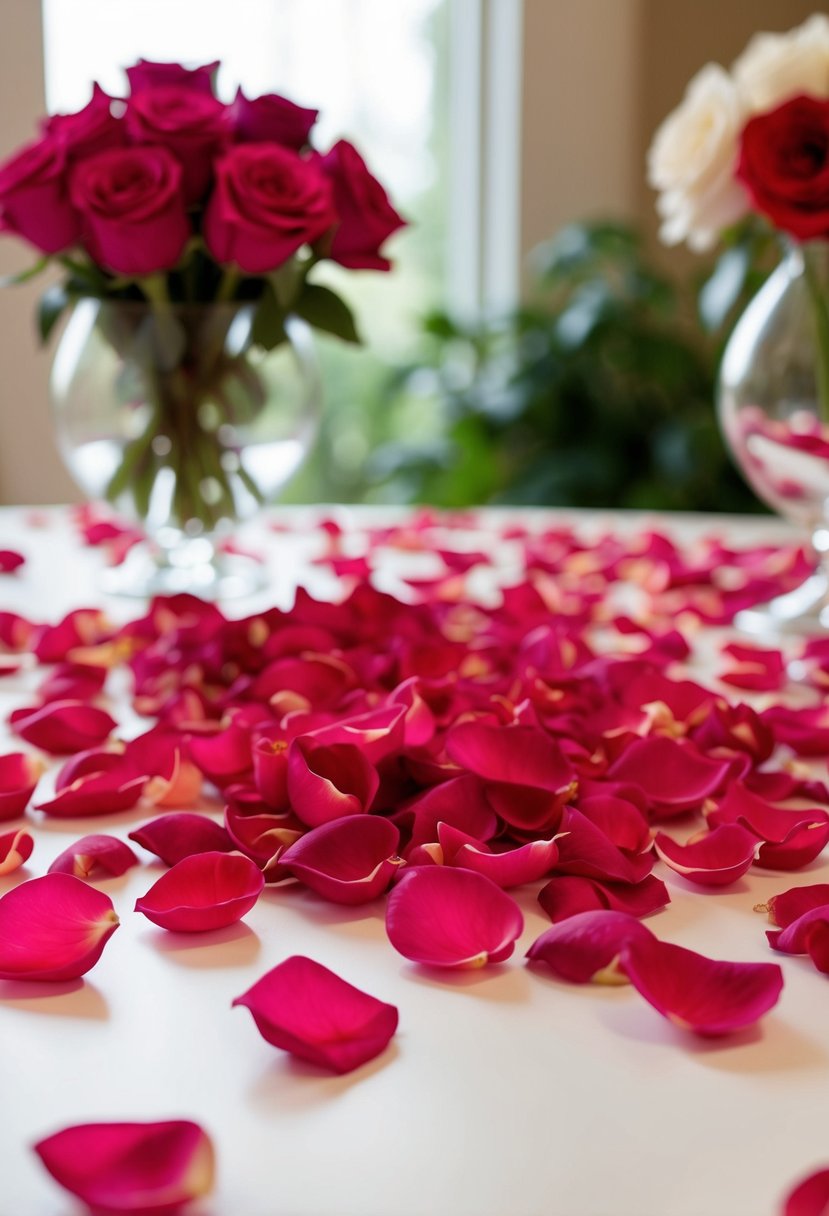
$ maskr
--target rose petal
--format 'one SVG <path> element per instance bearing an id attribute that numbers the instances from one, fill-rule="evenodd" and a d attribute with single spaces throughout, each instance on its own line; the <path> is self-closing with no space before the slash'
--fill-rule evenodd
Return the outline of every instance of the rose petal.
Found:
<path id="1" fill-rule="evenodd" d="M 637 883 L 603 882 L 597 879 L 574 875 L 555 875 L 538 894 L 538 901 L 552 922 L 560 922 L 575 914 L 605 908 L 639 917 L 646 916 L 671 902 L 665 883 L 650 874 Z"/>
<path id="2" fill-rule="evenodd" d="M 638 883 L 652 870 L 653 860 L 651 853 L 631 858 L 615 846 L 606 835 L 575 808 L 567 807 L 562 817 L 559 844 L 559 857 L 555 867 L 557 873 L 574 874 L 606 881 Z"/>
<path id="3" fill-rule="evenodd" d="M 387 889 L 403 860 L 397 854 L 400 833 L 390 821 L 372 816 L 360 816 L 337 820 L 319 826 L 296 840 L 279 858 L 280 864 L 320 895 L 336 903 L 354 906 L 369 902 Z"/>
<path id="4" fill-rule="evenodd" d="M 751 792 L 738 782 L 734 782 L 715 810 L 706 815 L 710 825 L 740 823 L 765 842 L 760 849 L 757 860 L 759 865 L 780 869 L 795 869 L 807 864 L 819 855 L 829 840 L 829 815 L 822 809 L 785 809 L 771 804 Z"/>
<path id="5" fill-rule="evenodd" d="M 762 845 L 755 835 L 737 824 L 726 824 L 715 828 L 696 841 L 683 845 L 661 832 L 656 835 L 654 845 L 657 854 L 666 865 L 689 881 L 701 886 L 716 887 L 733 883 L 746 873 L 756 859 Z"/>
<path id="6" fill-rule="evenodd" d="M 12 729 L 22 738 L 31 744 L 55 755 L 68 754 L 101 744 L 118 724 L 106 711 L 80 701 L 66 700 L 53 702 L 39 708 L 26 708 L 13 711 L 9 719 Z"/>
<path id="7" fill-rule="evenodd" d="M 173 866 L 186 857 L 204 852 L 232 852 L 236 846 L 224 827 L 206 816 L 194 813 L 180 812 L 161 816 L 142 825 L 128 834 L 130 839 L 157 856 L 169 866 Z"/>
<path id="8" fill-rule="evenodd" d="M 10 753 L 0 756 L 0 821 L 15 819 L 22 815 L 32 796 L 40 776 L 44 770 L 44 765 L 34 757 L 21 753 Z"/>
<path id="9" fill-rule="evenodd" d="M 786 682 L 786 666 L 782 652 L 742 643 L 730 643 L 722 648 L 722 653 L 735 660 L 734 665 L 719 675 L 720 680 L 739 688 L 766 691 L 780 690 Z"/>
<path id="10" fill-rule="evenodd" d="M 786 928 L 806 912 L 814 908 L 829 905 L 829 884 L 821 883 L 792 888 L 784 892 L 769 898 L 765 906 L 759 906 L 755 910 L 768 911 L 770 923 L 781 928 Z"/>
<path id="11" fill-rule="evenodd" d="M 704 1036 L 715 1036 L 737 1031 L 753 1023 L 775 1005 L 782 991 L 783 979 L 781 968 L 775 964 L 716 961 L 684 948 L 654 939 L 630 942 L 622 951 L 620 963 L 634 987 L 660 1013 L 678 1026 Z"/>
<path id="12" fill-rule="evenodd" d="M 626 799 L 611 795 L 594 795 L 579 799 L 578 808 L 582 815 L 603 831 L 616 846 L 626 851 L 637 853 L 642 852 L 649 848 L 651 843 L 651 833 L 646 818 L 635 804 Z"/>
<path id="13" fill-rule="evenodd" d="M 339 1073 L 347 1073 L 374 1058 L 386 1048 L 398 1025 L 398 1011 L 394 1006 L 380 1001 L 350 984 L 322 965 L 302 956 L 292 956 L 272 969 L 232 1004 L 245 1006 L 250 1010 L 259 1031 L 267 1042 L 298 1057 Z"/>
<path id="14" fill-rule="evenodd" d="M 59 790 L 52 799 L 36 804 L 36 808 L 52 818 L 84 817 L 117 813 L 133 808 L 140 799 L 147 780 L 142 776 L 124 780 L 123 765 L 119 765 L 117 770 L 112 772 L 95 772 L 79 777 L 75 781 Z"/>
<path id="15" fill-rule="evenodd" d="M 109 938 L 118 926 L 119 920 L 108 897 L 76 878 L 65 874 L 54 874 L 29 880 L 0 897 L 0 978 L 43 981 L 60 981 L 78 978 L 87 972 L 98 960 Z"/>
<path id="16" fill-rule="evenodd" d="M 411 800 L 406 806 L 406 811 L 414 814 L 414 820 L 411 830 L 411 847 L 436 840 L 438 824 L 443 821 L 480 840 L 487 840 L 498 831 L 498 820 L 485 796 L 483 781 L 471 775 L 464 775 L 443 782 L 426 790 Z"/>
<path id="17" fill-rule="evenodd" d="M 818 930 L 822 930 L 821 937 L 829 928 L 829 904 L 810 908 L 782 930 L 766 930 L 767 941 L 775 951 L 793 955 L 811 954 L 811 940 Z"/>
<path id="18" fill-rule="evenodd" d="M 48 873 L 67 873 L 84 880 L 93 879 L 103 876 L 119 876 L 138 863 L 137 857 L 125 842 L 109 835 L 93 834 L 81 838 L 57 857 L 49 867 Z"/>
<path id="19" fill-rule="evenodd" d="M 25 563 L 25 557 L 20 553 L 14 550 L 6 549 L 0 549 L 0 574 L 4 574 L 13 573 Z"/>
<path id="20" fill-rule="evenodd" d="M 542 933 L 528 950 L 526 957 L 532 961 L 545 963 L 556 975 L 575 983 L 594 982 L 615 985 L 628 983 L 628 978 L 618 965 L 620 952 L 627 943 L 645 938 L 651 939 L 654 935 L 639 920 L 625 913 L 606 910 L 583 912 L 572 916 Z"/>
<path id="21" fill-rule="evenodd" d="M 264 886 L 264 879 L 258 867 L 244 856 L 219 852 L 206 852 L 185 857 L 160 877 L 135 905 L 136 910 L 164 929 L 179 932 L 200 932 L 221 928 L 237 922 L 254 906 Z"/>
<path id="22" fill-rule="evenodd" d="M 628 781 L 639 786 L 647 797 L 653 813 L 664 817 L 700 807 L 705 799 L 712 796 L 721 786 L 729 773 L 730 762 L 726 760 L 715 760 L 702 755 L 692 744 L 679 742 L 665 736 L 655 735 L 635 740 L 609 768 L 609 776 L 615 780 Z"/>
<path id="23" fill-rule="evenodd" d="M 211 1193 L 214 1177 L 214 1150 L 209 1138 L 198 1124 L 183 1120 L 141 1123 L 103 1123 L 78 1125 L 65 1128 L 35 1144 L 34 1148 L 47 1170 L 60 1185 L 94 1210 L 112 1213 L 171 1214 L 193 1199 Z"/>
<path id="24" fill-rule="evenodd" d="M 438 827 L 438 838 L 445 864 L 462 867 L 485 875 L 503 889 L 507 889 L 535 881 L 549 873 L 559 857 L 557 838 L 535 840 L 513 848 L 496 852 L 449 825 L 440 823 Z"/>
<path id="25" fill-rule="evenodd" d="M 334 819 L 367 812 L 379 787 L 379 778 L 376 770 L 357 745 L 349 743 L 336 743 L 328 745 L 317 745 L 310 738 L 302 737 L 294 740 L 290 749 L 288 761 L 288 790 L 291 807 L 304 824 L 315 827 Z"/>
<path id="26" fill-rule="evenodd" d="M 32 854 L 34 843 L 32 836 L 26 830 L 21 829 L 0 835 L 0 876 L 6 875 L 13 872 L 22 866 Z"/>
<path id="27" fill-rule="evenodd" d="M 405 957 L 427 966 L 458 968 L 473 968 L 504 961 L 512 954 L 516 940 L 523 930 L 523 918 L 518 905 L 488 878 L 468 870 L 437 866 L 414 868 L 405 872 L 389 897 L 386 914 L 386 930 L 392 945 Z"/>
<path id="28" fill-rule="evenodd" d="M 815 1171 L 800 1182 L 786 1195 L 780 1216 L 827 1216 L 829 1212 L 829 1167 Z"/>

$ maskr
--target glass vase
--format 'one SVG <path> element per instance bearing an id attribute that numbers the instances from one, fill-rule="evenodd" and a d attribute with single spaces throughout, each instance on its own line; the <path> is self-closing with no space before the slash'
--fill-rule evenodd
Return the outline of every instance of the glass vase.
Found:
<path id="1" fill-rule="evenodd" d="M 729 338 L 721 365 L 718 394 L 719 422 L 736 464 L 760 498 L 779 515 L 802 528 L 811 541 L 815 556 L 815 571 L 800 587 L 763 605 L 737 614 L 736 627 L 756 635 L 820 632 L 829 629 L 829 242 L 813 242 L 790 249 L 749 305 Z"/>
<path id="2" fill-rule="evenodd" d="M 221 544 L 235 524 L 250 518 L 275 496 L 303 461 L 315 437 L 321 409 L 321 388 L 310 329 L 299 318 L 286 318 L 283 340 L 268 352 L 255 341 L 255 303 L 175 305 L 84 299 L 77 304 L 62 335 L 53 363 L 51 386 L 59 447 L 71 474 L 89 498 L 108 501 L 118 513 L 143 528 L 148 541 L 104 577 L 107 591 L 141 595 L 187 591 L 209 599 L 249 593 L 262 584 L 262 570 L 255 562 L 223 553 Z"/>

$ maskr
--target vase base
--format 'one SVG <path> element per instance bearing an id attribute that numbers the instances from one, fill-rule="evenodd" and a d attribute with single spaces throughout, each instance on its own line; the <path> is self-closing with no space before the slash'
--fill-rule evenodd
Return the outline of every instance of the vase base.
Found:
<path id="1" fill-rule="evenodd" d="M 184 563 L 160 560 L 143 544 L 132 549 L 122 564 L 104 571 L 100 577 L 101 589 L 108 594 L 145 599 L 160 595 L 190 594 L 205 600 L 212 601 L 241 598 L 258 592 L 266 585 L 267 577 L 264 567 L 253 558 L 214 552 L 208 560 Z"/>
<path id="2" fill-rule="evenodd" d="M 737 613 L 733 622 L 736 628 L 755 637 L 820 634 L 829 632 L 829 577 L 819 568 L 799 586 L 790 592 L 777 597 L 766 603 Z"/>

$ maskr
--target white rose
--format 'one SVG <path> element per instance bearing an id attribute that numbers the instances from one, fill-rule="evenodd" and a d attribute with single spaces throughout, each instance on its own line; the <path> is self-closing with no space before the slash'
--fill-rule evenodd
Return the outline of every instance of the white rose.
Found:
<path id="1" fill-rule="evenodd" d="M 720 65 L 708 64 L 693 78 L 680 105 L 665 119 L 656 133 L 648 155 L 648 173 L 650 184 L 662 192 L 657 204 L 664 221 L 660 234 L 663 241 L 671 245 L 686 240 L 697 250 L 711 248 L 722 230 L 749 212 L 749 200 L 735 173 L 740 134 L 745 117 L 739 95 L 729 74 Z"/>
<path id="2" fill-rule="evenodd" d="M 733 65 L 733 77 L 750 114 L 774 109 L 791 97 L 805 93 L 820 98 L 829 97 L 829 18 L 817 13 L 800 26 L 784 34 L 764 33 L 755 35 Z"/>

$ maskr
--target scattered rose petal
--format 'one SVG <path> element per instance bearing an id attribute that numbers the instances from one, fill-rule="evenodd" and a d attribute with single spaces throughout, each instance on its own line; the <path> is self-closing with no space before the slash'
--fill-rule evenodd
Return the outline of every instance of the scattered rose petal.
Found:
<path id="1" fill-rule="evenodd" d="M 691 882 L 702 886 L 713 887 L 728 885 L 736 881 L 747 872 L 757 857 L 762 845 L 755 835 L 734 823 L 717 827 L 691 843 L 682 845 L 663 833 L 657 833 L 654 842 L 655 850 L 662 861 L 673 870 Z"/>
<path id="2" fill-rule="evenodd" d="M 759 906 L 754 910 L 768 911 L 770 923 L 780 928 L 786 928 L 806 912 L 818 907 L 829 906 L 829 884 L 821 883 L 792 888 L 769 898 L 766 905 Z"/>
<path id="3" fill-rule="evenodd" d="M 733 782 L 715 810 L 707 814 L 708 822 L 713 825 L 735 823 L 742 824 L 764 841 L 757 858 L 758 864 L 765 867 L 790 870 L 802 867 L 815 859 L 829 841 L 829 814 L 821 809 L 786 809 L 770 804 L 747 789 L 739 782 Z"/>
<path id="4" fill-rule="evenodd" d="M 161 928 L 178 932 L 200 932 L 218 929 L 237 922 L 254 906 L 264 886 L 264 879 L 258 867 L 249 859 L 241 855 L 218 852 L 205 852 L 185 857 L 160 877 L 136 903 L 135 909 Z"/>
<path id="5" fill-rule="evenodd" d="M 629 781 L 642 789 L 649 801 L 652 813 L 658 817 L 667 817 L 700 807 L 705 799 L 711 797 L 722 785 L 729 773 L 730 764 L 729 760 L 717 760 L 704 756 L 690 743 L 683 743 L 667 737 L 657 735 L 635 740 L 610 767 L 609 774 L 615 780 Z"/>
<path id="6" fill-rule="evenodd" d="M 302 1059 L 338 1073 L 347 1073 L 376 1057 L 386 1048 L 398 1025 L 398 1009 L 356 988 L 319 963 L 301 956 L 292 956 L 271 970 L 231 1004 L 249 1008 L 260 1033 L 267 1042 Z"/>
<path id="7" fill-rule="evenodd" d="M 553 877 L 538 894 L 538 902 L 552 921 L 557 923 L 575 914 L 604 908 L 629 914 L 638 917 L 644 917 L 667 905 L 671 900 L 665 883 L 652 875 L 648 875 L 637 883 L 605 882 L 589 877 L 562 874 Z"/>
<path id="8" fill-rule="evenodd" d="M 49 867 L 48 873 L 65 873 L 86 880 L 110 876 L 119 876 L 138 863 L 137 857 L 126 843 L 112 836 L 101 834 L 93 834 L 81 838 L 58 856 Z"/>
<path id="9" fill-rule="evenodd" d="M 660 1013 L 678 1026 L 704 1036 L 716 1036 L 734 1032 L 754 1023 L 777 1003 L 782 990 L 783 978 L 780 967 L 775 964 L 716 961 L 679 946 L 654 939 L 630 942 L 622 951 L 620 963 L 634 987 Z"/>
<path id="10" fill-rule="evenodd" d="M 373 816 L 360 816 L 336 820 L 320 826 L 300 837 L 278 858 L 281 864 L 314 891 L 332 902 L 354 906 L 372 901 L 387 889 L 403 861 L 397 854 L 400 833 L 390 821 Z"/>
<path id="11" fill-rule="evenodd" d="M 740 643 L 732 643 L 723 647 L 723 653 L 735 660 L 734 664 L 719 676 L 721 680 L 736 687 L 760 691 L 775 691 L 783 687 L 786 680 L 786 667 L 783 652 Z"/>
<path id="12" fill-rule="evenodd" d="M 297 816 L 308 826 L 315 827 L 334 819 L 367 812 L 379 787 L 379 778 L 376 770 L 357 745 L 350 743 L 316 744 L 309 738 L 296 738 L 289 752 L 287 776 L 290 803 Z"/>
<path id="13" fill-rule="evenodd" d="M 13 573 L 19 569 L 25 562 L 24 556 L 15 550 L 5 549 L 0 549 L 0 574 L 6 574 Z"/>
<path id="14" fill-rule="evenodd" d="M 0 897 L 0 979 L 60 981 L 78 978 L 94 966 L 119 922 L 110 900 L 107 896 L 74 877 L 64 874 L 52 874 L 26 881 Z"/>
<path id="15" fill-rule="evenodd" d="M 32 853 L 34 846 L 33 838 L 26 830 L 21 830 L 0 834 L 0 876 L 6 875 L 13 872 L 25 864 Z"/>
<path id="16" fill-rule="evenodd" d="M 455 968 L 473 968 L 504 961 L 513 953 L 515 942 L 523 930 L 523 918 L 517 904 L 490 879 L 468 870 L 436 866 L 416 867 L 405 872 L 387 900 L 386 929 L 392 945 L 409 960 L 428 966 Z"/>
<path id="17" fill-rule="evenodd" d="M 190 1121 L 176 1120 L 144 1123 L 93 1123 L 67 1127 L 40 1141 L 34 1148 L 46 1169 L 60 1185 L 95 1211 L 110 1213 L 133 1213 L 137 1216 L 170 1216 L 186 1203 L 211 1192 L 214 1180 L 214 1150 L 209 1138 L 199 1125 Z"/>
<path id="18" fill-rule="evenodd" d="M 495 852 L 486 845 L 449 825 L 441 823 L 438 827 L 438 840 L 444 864 L 466 868 L 485 875 L 504 890 L 535 881 L 549 873 L 559 857 L 557 837 L 535 840 L 513 848 Z"/>
<path id="19" fill-rule="evenodd" d="M 809 954 L 817 969 L 825 973 L 829 972 L 829 905 L 815 907 L 805 912 L 783 930 L 767 930 L 766 936 L 772 948 L 776 951 L 792 955 Z"/>
<path id="20" fill-rule="evenodd" d="M 650 939 L 654 936 L 638 919 L 621 912 L 602 910 L 581 913 L 572 916 L 542 933 L 528 950 L 526 957 L 532 961 L 545 963 L 557 976 L 575 983 L 595 982 L 614 985 L 629 983 L 627 975 L 619 966 L 619 955 L 624 946 L 643 937 Z"/>
<path id="21" fill-rule="evenodd" d="M 44 769 L 42 762 L 34 757 L 21 753 L 10 753 L 0 756 L 0 821 L 12 820 L 22 816 L 33 794 L 38 781 Z"/>
<path id="22" fill-rule="evenodd" d="M 829 1212 L 829 1168 L 823 1168 L 816 1171 L 805 1178 L 794 1187 L 785 1198 L 780 1216 L 827 1216 Z"/>
<path id="23" fill-rule="evenodd" d="M 161 816 L 142 825 L 128 834 L 130 839 L 157 856 L 169 866 L 173 866 L 186 857 L 199 853 L 212 852 L 232 852 L 236 846 L 224 827 L 206 816 L 194 813 L 180 812 Z"/>
<path id="24" fill-rule="evenodd" d="M 65 755 L 98 745 L 104 741 L 117 724 L 106 711 L 77 700 L 53 701 L 42 707 L 15 710 L 10 716 L 9 721 L 15 733 L 34 746 L 55 755 Z"/>
<path id="25" fill-rule="evenodd" d="M 113 772 L 93 772 L 76 778 L 72 783 L 61 788 L 52 799 L 36 804 L 36 808 L 51 818 L 68 818 L 112 814 L 133 808 L 141 798 L 146 782 L 145 777 L 133 777 L 124 781 L 123 765 L 119 765 Z"/>

